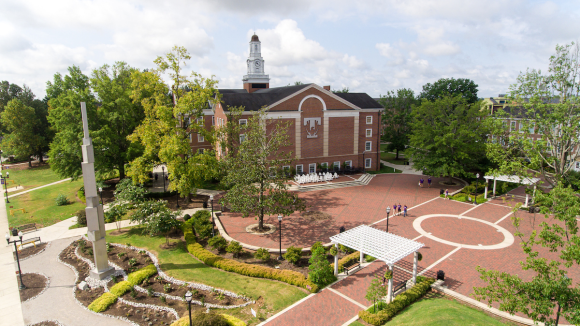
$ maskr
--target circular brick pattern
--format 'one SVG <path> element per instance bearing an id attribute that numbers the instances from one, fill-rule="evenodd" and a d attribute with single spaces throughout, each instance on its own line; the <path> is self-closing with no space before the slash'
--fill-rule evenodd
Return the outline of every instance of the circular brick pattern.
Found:
<path id="1" fill-rule="evenodd" d="M 469 249 L 484 250 L 488 250 L 505 248 L 511 246 L 514 242 L 514 237 L 510 232 L 503 228 L 490 222 L 483 220 L 465 216 L 445 214 L 422 215 L 413 221 L 413 228 L 422 235 L 438 242 L 450 245 Z M 424 223 L 426 228 L 433 231 L 430 233 L 424 230 L 422 224 L 425 220 L 432 219 Z"/>
<path id="2" fill-rule="evenodd" d="M 257 228 L 259 224 L 255 223 L 257 224 L 252 224 L 247 226 L 246 228 L 246 232 L 247 232 L 254 235 L 266 235 L 271 234 L 275 232 L 277 228 L 273 224 L 269 224 L 265 223 L 262 225 L 269 227 L 270 229 L 271 230 L 261 233 L 260 233 L 252 231 L 252 229 Z"/>

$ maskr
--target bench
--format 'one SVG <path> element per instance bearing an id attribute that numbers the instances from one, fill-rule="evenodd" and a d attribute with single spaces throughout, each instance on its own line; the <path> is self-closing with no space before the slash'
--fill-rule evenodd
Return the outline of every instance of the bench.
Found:
<path id="1" fill-rule="evenodd" d="M 407 281 L 404 281 L 402 282 L 393 289 L 393 294 L 400 290 L 404 288 L 406 290 Z"/>
<path id="2" fill-rule="evenodd" d="M 34 223 L 29 223 L 31 224 L 26 224 L 16 227 L 15 229 L 24 233 L 27 232 L 37 231 L 36 224 Z M 23 208 L 22 210 L 24 210 Z"/>
<path id="3" fill-rule="evenodd" d="M 28 244 L 32 243 L 34 246 L 35 248 L 37 242 L 40 243 L 41 241 L 40 237 L 36 237 L 28 239 L 22 241 L 21 244 L 17 245 L 17 248 L 19 248 L 27 244 Z"/>
<path id="4" fill-rule="evenodd" d="M 357 261 L 347 266 L 343 266 L 343 268 L 347 275 L 349 274 L 349 271 L 353 270 L 359 267 L 360 267 L 360 262 Z"/>

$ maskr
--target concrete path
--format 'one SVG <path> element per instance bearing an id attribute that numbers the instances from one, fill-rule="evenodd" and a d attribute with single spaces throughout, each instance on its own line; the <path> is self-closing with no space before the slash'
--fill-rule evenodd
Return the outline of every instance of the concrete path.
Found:
<path id="1" fill-rule="evenodd" d="M 74 239 L 62 239 L 53 241 L 48 249 L 44 252 L 36 256 L 22 262 L 21 266 L 24 271 L 29 272 L 42 272 L 50 278 L 50 285 L 48 289 L 38 297 L 28 302 L 22 304 L 22 310 L 25 317 L 24 321 L 28 324 L 37 323 L 44 320 L 57 320 L 67 326 L 83 325 L 88 326 L 108 325 L 115 326 L 125 326 L 129 323 L 120 320 L 104 316 L 94 314 L 84 309 L 77 303 L 73 297 L 72 290 L 75 285 L 75 276 L 72 270 L 68 267 L 56 261 L 57 255 Z M 6 325 L 16 325 L 7 323 Z"/>
<path id="2" fill-rule="evenodd" d="M 55 182 L 38 187 L 34 188 L 24 191 L 11 195 L 8 196 L 8 198 L 10 198 L 24 194 L 32 191 L 57 184 L 62 183 L 66 181 L 70 181 L 71 179 L 72 178 L 69 178 L 61 180 Z M 9 193 L 10 195 L 10 191 L 9 189 Z"/>
<path id="3" fill-rule="evenodd" d="M 17 326 L 24 325 L 24 321 L 21 306 L 17 279 L 15 263 L 13 256 L 13 245 L 8 245 L 3 239 L 0 245 L 0 275 L 3 277 L 0 277 L 0 324 L 5 325 L 13 325 Z M 3 238 L 9 229 L 5 200 L 0 200 L 0 234 Z"/>
<path id="4" fill-rule="evenodd" d="M 419 171 L 414 169 L 412 164 L 410 165 L 399 165 L 393 164 L 383 160 L 380 160 L 382 164 L 388 167 L 394 168 L 398 170 L 401 170 L 403 174 L 405 174 L 422 175 L 422 171 Z"/>

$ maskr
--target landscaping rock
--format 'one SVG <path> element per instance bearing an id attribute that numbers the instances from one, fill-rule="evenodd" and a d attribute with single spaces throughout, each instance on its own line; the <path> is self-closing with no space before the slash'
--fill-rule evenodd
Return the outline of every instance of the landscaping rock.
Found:
<path id="1" fill-rule="evenodd" d="M 79 291 L 80 290 L 85 291 L 85 290 L 89 289 L 89 288 L 88 284 L 84 281 L 83 281 L 78 284 Z"/>

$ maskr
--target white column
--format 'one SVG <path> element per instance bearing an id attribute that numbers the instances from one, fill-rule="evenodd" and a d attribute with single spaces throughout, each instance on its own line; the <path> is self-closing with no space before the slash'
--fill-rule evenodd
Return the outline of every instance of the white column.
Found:
<path id="1" fill-rule="evenodd" d="M 338 274 L 338 244 L 335 244 L 336 250 L 337 248 L 337 253 L 334 257 L 334 275 L 337 276 Z"/>
<path id="2" fill-rule="evenodd" d="M 529 196 L 527 192 L 526 195 L 525 203 L 524 207 L 528 207 L 528 204 Z"/>
<path id="3" fill-rule="evenodd" d="M 388 303 L 392 302 L 392 298 L 393 280 L 393 275 L 388 281 L 388 286 L 387 303 Z M 393 267 L 389 265 L 387 265 L 389 270 L 392 274 L 393 268 Z"/>
<path id="4" fill-rule="evenodd" d="M 489 181 L 490 180 L 486 179 L 485 188 L 484 198 L 487 199 L 488 185 Z"/>
<path id="5" fill-rule="evenodd" d="M 416 284 L 417 271 L 418 259 L 418 252 L 415 252 L 414 255 L 413 272 L 413 276 L 412 280 L 413 284 Z"/>
<path id="6" fill-rule="evenodd" d="M 496 180 L 494 177 L 493 192 L 493 196 L 491 197 L 495 197 L 496 191 Z"/>
<path id="7" fill-rule="evenodd" d="M 360 254 L 360 260 L 359 260 L 361 264 L 364 262 L 364 254 L 361 249 Z"/>

